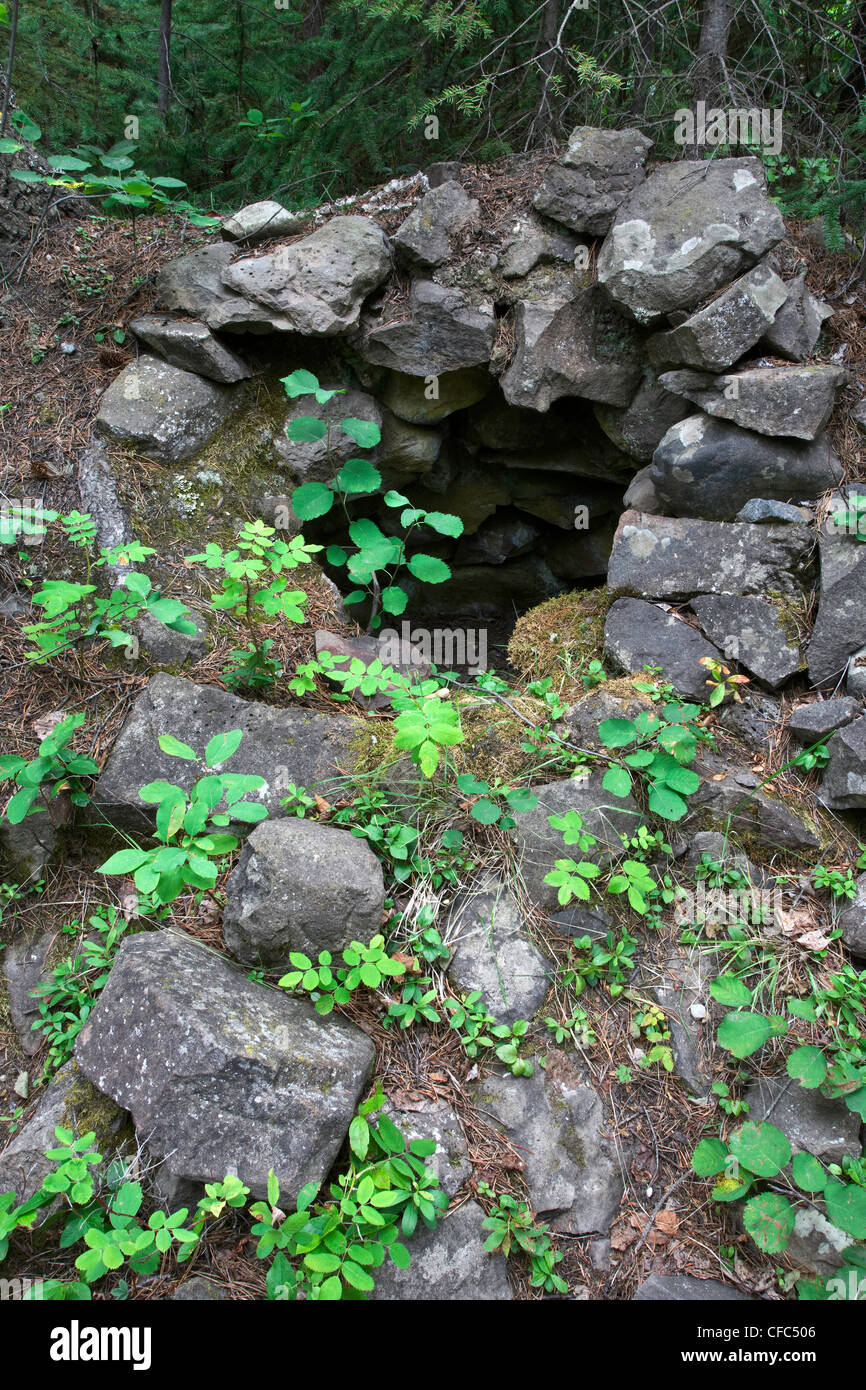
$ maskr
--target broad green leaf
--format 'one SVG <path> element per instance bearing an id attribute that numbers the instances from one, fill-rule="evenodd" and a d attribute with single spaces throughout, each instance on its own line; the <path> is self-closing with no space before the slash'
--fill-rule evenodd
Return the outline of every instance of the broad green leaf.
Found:
<path id="1" fill-rule="evenodd" d="M 714 1176 L 725 1169 L 728 1156 L 727 1148 L 721 1140 L 716 1138 L 705 1138 L 698 1143 L 692 1156 L 691 1167 L 698 1176 L 707 1177 Z"/>
<path id="2" fill-rule="evenodd" d="M 339 422 L 344 433 L 354 440 L 361 448 L 373 448 L 381 441 L 381 430 L 376 422 L 360 420 L 350 417 Z"/>
<path id="3" fill-rule="evenodd" d="M 726 973 L 713 980 L 709 986 L 711 996 L 720 1003 L 728 1007 L 740 1008 L 750 1005 L 753 996 L 746 985 L 734 975 Z"/>
<path id="4" fill-rule="evenodd" d="M 362 1115 L 356 1115 L 351 1122 L 349 1129 L 349 1142 L 353 1153 L 362 1161 L 366 1158 L 369 1146 L 370 1134 L 368 1122 Z"/>
<path id="5" fill-rule="evenodd" d="M 380 472 L 368 459 L 350 459 L 337 474 L 336 484 L 345 494 L 363 494 L 375 492 L 381 485 L 382 480 Z"/>
<path id="6" fill-rule="evenodd" d="M 772 1033 L 772 1024 L 765 1018 L 752 1012 L 739 1011 L 728 1013 L 718 1028 L 717 1042 L 737 1058 L 744 1058 L 755 1052 L 765 1043 Z"/>
<path id="7" fill-rule="evenodd" d="M 98 872 L 109 874 L 124 874 L 134 872 L 148 857 L 147 851 L 137 848 L 130 848 L 116 852 L 98 868 Z"/>
<path id="8" fill-rule="evenodd" d="M 828 1180 L 828 1174 L 819 1161 L 812 1154 L 801 1152 L 794 1155 L 792 1165 L 792 1173 L 794 1181 L 802 1190 L 811 1193 L 823 1192 Z"/>
<path id="9" fill-rule="evenodd" d="M 341 1271 L 342 1277 L 354 1288 L 362 1292 L 371 1292 L 375 1286 L 373 1278 L 358 1264 L 348 1259 L 343 1262 Z"/>
<path id="10" fill-rule="evenodd" d="M 759 1249 L 768 1254 L 778 1253 L 785 1250 L 794 1227 L 795 1212 L 790 1202 L 779 1194 L 763 1193 L 745 1203 L 743 1214 L 745 1227 Z"/>
<path id="11" fill-rule="evenodd" d="M 451 576 L 451 570 L 445 562 L 435 557 L 419 553 L 410 557 L 407 567 L 412 575 L 423 582 L 436 584 L 447 581 Z"/>
<path id="12" fill-rule="evenodd" d="M 334 492 L 324 484 L 319 482 L 308 482 L 295 489 L 291 498 L 291 505 L 297 517 L 302 521 L 315 519 L 329 512 L 334 502 Z"/>
<path id="13" fill-rule="evenodd" d="M 171 756 L 178 757 L 188 761 L 197 761 L 197 754 L 190 746 L 180 741 L 171 735 L 161 735 L 158 740 L 159 746 L 163 752 Z"/>
<path id="14" fill-rule="evenodd" d="M 434 511 L 428 511 L 424 517 L 424 523 L 440 534 L 456 538 L 463 534 L 464 528 L 463 521 L 456 515 Z"/>
<path id="15" fill-rule="evenodd" d="M 479 823 L 485 825 L 495 824 L 500 818 L 501 812 L 498 806 L 487 798 L 481 798 L 471 808 L 470 815 Z"/>
<path id="16" fill-rule="evenodd" d="M 240 745 L 243 735 L 242 730 L 237 729 L 212 736 L 206 747 L 204 757 L 206 765 L 210 768 L 217 766 L 231 757 Z"/>
<path id="17" fill-rule="evenodd" d="M 607 769 L 602 780 L 602 785 L 604 789 L 619 797 L 626 797 L 631 793 L 631 775 L 622 767 L 612 766 Z"/>
<path id="18" fill-rule="evenodd" d="M 688 808 L 686 803 L 679 794 L 660 783 L 655 783 L 649 787 L 648 798 L 648 806 L 651 811 L 664 819 L 674 821 L 681 819 L 685 814 Z"/>
<path id="19" fill-rule="evenodd" d="M 776 1176 L 791 1160 L 791 1146 L 784 1133 L 768 1122 L 747 1122 L 731 1136 L 729 1143 L 731 1152 L 742 1166 L 759 1177 L 767 1178 Z"/>
<path id="20" fill-rule="evenodd" d="M 285 433 L 290 442 L 303 443 L 318 442 L 327 434 L 327 424 L 318 417 L 298 416 L 289 421 L 286 427 Z"/>
<path id="21" fill-rule="evenodd" d="M 866 1189 L 857 1185 L 828 1181 L 824 1190 L 824 1197 L 829 1220 L 836 1226 L 859 1241 L 866 1238 Z"/>
<path id="22" fill-rule="evenodd" d="M 611 718 L 601 722 L 598 727 L 598 734 L 603 746 L 613 748 L 624 747 L 634 741 L 637 736 L 637 728 L 631 720 Z"/>
<path id="23" fill-rule="evenodd" d="M 786 1066 L 788 1075 L 798 1080 L 805 1089 L 815 1089 L 823 1083 L 827 1074 L 827 1064 L 821 1049 L 813 1045 L 805 1045 L 798 1048 L 788 1056 Z"/>

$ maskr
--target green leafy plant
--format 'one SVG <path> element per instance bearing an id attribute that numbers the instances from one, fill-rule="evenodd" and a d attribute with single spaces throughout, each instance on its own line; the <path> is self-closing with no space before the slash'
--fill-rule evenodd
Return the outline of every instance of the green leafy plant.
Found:
<path id="1" fill-rule="evenodd" d="M 85 723 L 85 714 L 78 713 L 67 716 L 41 741 L 38 756 L 31 760 L 15 755 L 0 755 L 0 778 L 13 778 L 17 788 L 6 807 L 5 817 L 10 824 L 18 824 L 28 816 L 46 810 L 53 821 L 51 804 L 60 793 L 67 792 L 72 806 L 83 806 L 89 802 L 88 782 L 98 771 L 98 764 L 91 758 L 78 754 L 69 746 L 75 733 Z"/>
<path id="2" fill-rule="evenodd" d="M 710 673 L 706 683 L 710 688 L 708 703 L 711 708 L 718 707 L 729 695 L 735 702 L 742 699 L 739 688 L 743 684 L 749 683 L 749 678 L 743 675 L 737 675 L 731 674 L 730 669 L 717 659 L 707 656 L 699 659 L 699 663 L 708 669 Z"/>
<path id="3" fill-rule="evenodd" d="M 482 825 L 497 825 L 502 830 L 514 828 L 515 822 L 511 813 L 520 814 L 536 809 L 539 799 L 526 788 L 513 788 L 496 778 L 492 784 L 471 774 L 461 774 L 456 777 L 455 782 L 457 789 L 473 799 L 469 807 L 470 816 Z"/>
<path id="4" fill-rule="evenodd" d="M 231 652 L 233 664 L 226 673 L 227 684 L 253 689 L 267 688 L 282 672 L 282 667 L 269 655 L 273 640 L 263 638 L 261 624 L 279 618 L 292 623 L 304 623 L 303 609 L 308 598 L 303 590 L 290 588 L 287 574 L 309 561 L 323 547 L 307 543 L 300 534 L 284 541 L 273 528 L 257 519 L 243 524 L 233 548 L 225 550 L 215 542 L 209 542 L 204 551 L 186 558 L 186 566 L 199 563 L 221 575 L 221 588 L 211 595 L 210 602 L 214 609 L 230 614 L 244 626 L 249 642 L 248 648 Z"/>
<path id="5" fill-rule="evenodd" d="M 32 1024 L 32 1029 L 42 1033 L 49 1045 L 44 1075 L 56 1070 L 71 1058 L 76 1039 L 106 982 L 121 939 L 128 926 L 128 922 L 111 905 L 88 917 L 88 927 L 97 936 L 84 939 L 78 953 L 56 964 L 47 976 L 30 994 L 38 1002 L 39 1016 Z"/>
<path id="6" fill-rule="evenodd" d="M 569 948 L 567 960 L 560 976 L 563 986 L 573 991 L 578 998 L 587 987 L 593 988 L 603 984 L 612 998 L 623 993 L 629 976 L 634 968 L 634 955 L 636 940 L 624 932 L 617 938 L 612 931 L 608 931 L 603 938 L 594 940 L 588 936 L 575 938 Z"/>
<path id="7" fill-rule="evenodd" d="M 853 494 L 849 496 L 845 510 L 833 514 L 832 520 L 836 529 L 843 532 L 861 542 L 866 542 L 866 496 Z"/>
<path id="8" fill-rule="evenodd" d="M 127 628 L 144 612 L 173 631 L 190 634 L 196 630 L 184 604 L 176 599 L 164 597 L 154 589 L 148 576 L 129 567 L 157 552 L 136 542 L 108 548 L 102 547 L 95 555 L 96 525 L 90 515 L 74 511 L 59 517 L 51 511 L 40 514 L 47 521 L 58 520 L 68 541 L 82 553 L 86 567 L 85 583 L 62 579 L 44 580 L 32 600 L 45 612 L 40 622 L 23 626 L 23 631 L 32 644 L 26 655 L 34 664 L 41 664 L 69 650 L 77 651 L 80 673 L 84 672 L 81 644 L 90 639 L 105 640 L 113 647 L 129 649 L 133 640 Z M 122 572 L 122 582 L 113 587 L 107 597 L 98 595 L 95 572 L 106 567 Z"/>
<path id="9" fill-rule="evenodd" d="M 853 899 L 857 897 L 857 883 L 850 869 L 843 871 L 835 869 L 829 869 L 823 865 L 818 865 L 812 871 L 812 882 L 814 887 L 828 890 L 833 898 L 838 899 L 842 898 Z"/>
<path id="10" fill-rule="evenodd" d="M 360 988 L 380 989 L 387 979 L 399 978 L 406 973 L 406 964 L 388 955 L 383 935 L 375 935 L 367 945 L 353 940 L 342 952 L 343 966 L 337 968 L 329 951 L 320 952 L 315 965 L 304 953 L 290 953 L 289 960 L 293 968 L 279 979 L 280 987 L 290 991 L 301 991 L 310 995 L 317 1013 L 327 1016 L 337 1004 L 348 1003 L 352 993 Z"/>
<path id="11" fill-rule="evenodd" d="M 241 729 L 215 735 L 208 743 L 204 753 L 204 764 L 211 771 L 194 783 L 189 794 L 177 785 L 159 779 L 138 790 L 145 803 L 155 806 L 156 838 L 160 843 L 155 849 L 131 847 L 118 851 L 100 866 L 98 871 L 110 875 L 132 875 L 136 888 L 162 905 L 174 901 L 187 888 L 213 890 L 218 874 L 217 860 L 239 847 L 237 837 L 223 829 L 233 822 L 255 823 L 267 817 L 267 809 L 261 803 L 244 801 L 246 793 L 264 788 L 266 780 L 256 775 L 213 772 L 235 753 L 242 739 Z M 169 735 L 161 735 L 158 742 L 163 753 L 191 762 L 199 761 L 194 749 Z M 224 799 L 226 810 L 217 811 Z"/>
<path id="12" fill-rule="evenodd" d="M 605 748 L 618 751 L 618 757 L 603 775 L 603 787 L 617 797 L 626 797 L 632 792 L 635 773 L 646 788 L 648 810 L 665 820 L 677 821 L 687 813 L 687 798 L 699 789 L 700 777 L 688 766 L 696 757 L 699 743 L 707 734 L 694 723 L 701 710 L 698 705 L 667 701 L 662 706 L 660 715 L 650 711 L 640 714 L 633 720 L 618 718 L 607 719 L 598 726 L 599 738 Z"/>
<path id="13" fill-rule="evenodd" d="M 448 1022 L 449 1027 L 456 1032 L 463 1047 L 469 1057 L 476 1058 L 482 1049 L 493 1049 L 497 1058 L 507 1065 L 514 1075 L 533 1075 L 533 1064 L 519 1055 L 519 1046 L 529 1027 L 528 1021 L 518 1020 L 510 1025 L 497 1023 L 481 1003 L 481 991 L 474 991 L 460 999 L 448 998 L 444 999 L 444 1009 L 450 1016 Z"/>
<path id="14" fill-rule="evenodd" d="M 432 1230 L 449 1200 L 424 1160 L 436 1150 L 433 1139 L 407 1141 L 390 1117 L 382 1114 L 375 1123 L 371 1117 L 385 1103 L 381 1088 L 361 1105 L 349 1128 L 350 1161 L 346 1170 L 328 1187 L 329 1198 L 317 1200 L 318 1183 L 307 1184 L 300 1193 L 295 1212 L 287 1216 L 279 1209 L 279 1185 L 271 1174 L 267 1202 L 256 1202 L 249 1210 L 257 1219 L 252 1231 L 258 1238 L 258 1258 L 274 1256 L 267 1279 L 269 1298 L 293 1300 L 299 1298 L 333 1301 L 374 1292 L 376 1271 L 388 1259 L 401 1270 L 410 1267 L 410 1252 L 398 1237 L 411 1238 L 420 1224 Z"/>
<path id="15" fill-rule="evenodd" d="M 674 1069 L 674 1060 L 671 1042 L 671 1035 L 663 1009 L 655 1005 L 647 1005 L 634 1015 L 630 1027 L 630 1035 L 637 1040 L 644 1040 L 650 1044 L 650 1050 L 641 1058 L 640 1066 L 645 1068 L 660 1062 L 666 1072 L 672 1073 Z"/>
<path id="16" fill-rule="evenodd" d="M 338 471 L 330 484 L 314 481 L 303 484 L 292 493 L 291 504 L 301 522 L 317 519 L 327 514 L 339 498 L 346 514 L 349 538 L 355 549 L 351 554 L 339 544 L 327 547 L 326 560 L 334 568 L 345 568 L 350 581 L 357 585 L 344 598 L 345 605 L 371 600 L 368 632 L 381 626 L 382 614 L 399 615 L 407 608 L 408 592 L 397 581 L 404 569 L 421 583 L 439 584 L 452 577 L 450 567 L 438 557 L 408 548 L 417 527 L 424 526 L 437 534 L 455 538 L 463 533 L 463 522 L 453 514 L 416 508 L 404 495 L 392 489 L 383 494 L 384 505 L 400 513 L 401 537 L 386 535 L 375 521 L 366 517 L 351 519 L 346 500 L 377 493 L 383 484 L 379 470 L 366 458 L 350 458 Z M 289 441 L 300 443 L 325 441 L 326 453 L 331 454 L 331 432 L 335 427 L 316 416 L 297 416 L 290 421 L 286 431 Z M 321 406 L 344 391 L 323 389 L 312 372 L 298 369 L 282 380 L 289 398 L 312 395 Z M 347 417 L 336 427 L 362 450 L 377 447 L 382 435 L 376 423 Z"/>
<path id="17" fill-rule="evenodd" d="M 569 1017 L 546 1017 L 544 1022 L 553 1039 L 558 1045 L 569 1039 L 578 1048 L 582 1050 L 590 1049 L 596 1045 L 597 1037 L 591 1025 L 586 1009 L 574 1008 Z"/>
<path id="18" fill-rule="evenodd" d="M 488 1252 L 500 1251 L 506 1256 L 515 1253 L 526 1254 L 530 1265 L 530 1282 L 533 1287 L 539 1287 L 545 1292 L 568 1293 L 568 1285 L 556 1272 L 556 1267 L 563 1258 L 562 1252 L 553 1249 L 548 1226 L 535 1221 L 527 1204 L 508 1194 L 496 1195 L 487 1183 L 479 1183 L 478 1189 L 480 1196 L 496 1198 L 489 1214 L 482 1222 L 482 1227 L 490 1233 L 483 1246 Z"/>

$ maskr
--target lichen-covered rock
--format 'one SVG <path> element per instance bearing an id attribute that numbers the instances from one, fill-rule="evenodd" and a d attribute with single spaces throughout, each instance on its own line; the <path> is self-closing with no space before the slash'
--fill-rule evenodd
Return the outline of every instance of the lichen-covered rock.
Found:
<path id="1" fill-rule="evenodd" d="M 836 391 L 848 378 L 847 370 L 829 365 L 798 365 L 787 367 L 765 367 L 745 369 L 721 376 L 685 369 L 663 373 L 659 379 L 661 385 L 672 393 L 686 397 L 712 416 L 729 420 L 742 427 L 763 435 L 791 437 L 814 441 L 830 418 L 835 402 Z"/>
<path id="2" fill-rule="evenodd" d="M 96 1090 L 81 1072 L 74 1061 L 69 1061 L 56 1072 L 33 1112 L 12 1137 L 0 1155 L 0 1193 L 14 1191 L 19 1202 L 26 1201 L 39 1189 L 54 1165 L 44 1151 L 57 1147 L 55 1130 L 58 1125 L 68 1129 L 78 1138 L 92 1131 L 96 1137 L 95 1147 L 106 1157 L 110 1157 L 113 1141 L 119 1140 L 128 1119 L 123 1112 Z"/>
<path id="3" fill-rule="evenodd" d="M 573 230 L 595 237 L 607 234 L 617 210 L 624 200 L 645 178 L 643 165 L 654 142 L 637 130 L 618 130 L 578 127 L 570 135 L 567 150 L 561 161 L 549 165 L 534 199 L 534 208 Z"/>
<path id="4" fill-rule="evenodd" d="M 802 443 L 787 439 L 772 439 L 744 429 L 734 424 L 699 414 L 691 415 L 670 427 L 654 453 L 649 477 L 670 514 L 728 521 L 752 498 L 787 501 L 816 498 L 840 481 L 842 467 L 827 438 Z"/>
<path id="5" fill-rule="evenodd" d="M 289 998 L 256 982 L 195 940 L 172 929 L 126 937 L 97 1003 L 78 1036 L 75 1054 L 80 1069 L 102 1091 L 132 1113 L 137 1129 L 173 1175 L 195 1181 L 218 1181 L 233 1172 L 259 1197 L 266 1195 L 269 1170 L 275 1171 L 285 1203 L 294 1203 L 302 1185 L 325 1178 L 341 1146 L 372 1067 L 374 1046 L 361 1030 L 339 1018 L 322 1019 L 308 1002 Z"/>
<path id="6" fill-rule="evenodd" d="M 692 599 L 690 605 L 707 637 L 719 647 L 726 659 L 737 661 L 754 676 L 775 689 L 802 668 L 803 661 L 798 643 L 786 631 L 777 607 L 768 600 L 754 596 L 705 595 Z"/>
<path id="7" fill-rule="evenodd" d="M 597 403 L 593 406 L 596 418 L 607 435 L 616 446 L 632 458 L 647 464 L 671 427 L 687 416 L 691 411 L 684 399 L 667 391 L 660 385 L 654 372 L 645 367 L 636 392 L 628 406 L 621 408 Z"/>
<path id="8" fill-rule="evenodd" d="M 789 289 L 768 265 L 761 264 L 748 271 L 701 310 L 697 311 L 676 328 L 653 335 L 647 342 L 647 351 L 651 362 L 657 367 L 683 364 L 712 371 L 719 371 L 737 361 L 773 324 L 775 315 L 786 302 Z"/>
<path id="9" fill-rule="evenodd" d="M 866 545 L 860 544 L 852 537 L 835 530 L 831 520 L 824 524 L 819 541 L 820 559 L 820 581 L 818 611 L 807 653 L 810 678 L 815 685 L 837 680 L 845 672 L 850 656 L 866 644 L 866 604 L 862 601 L 866 588 Z"/>
<path id="10" fill-rule="evenodd" d="M 621 1203 L 624 1188 L 621 1163 L 600 1095 L 588 1084 L 572 1057 L 556 1049 L 548 1051 L 545 1069 L 537 1068 L 530 1078 L 495 1073 L 470 1087 L 474 1102 L 497 1119 L 524 1159 L 530 1207 L 556 1231 L 574 1235 L 607 1233 Z"/>
<path id="11" fill-rule="evenodd" d="M 199 319 L 212 329 L 236 329 L 249 332 L 264 333 L 288 327 L 284 322 L 230 289 L 223 281 L 223 274 L 237 254 L 237 248 L 227 243 L 216 243 L 201 248 L 165 265 L 158 274 L 156 285 L 158 302 L 167 309 Z"/>
<path id="12" fill-rule="evenodd" d="M 191 319 L 179 319 L 157 314 L 149 314 L 131 321 L 129 327 L 136 337 L 172 365 L 222 384 L 231 384 L 250 377 L 251 371 L 239 356 L 217 340 L 205 324 Z"/>
<path id="13" fill-rule="evenodd" d="M 380 391 L 381 402 L 404 422 L 421 425 L 432 425 L 482 400 L 491 389 L 492 379 L 484 368 L 470 368 L 465 370 L 437 373 L 431 381 L 399 370 L 389 371 Z"/>
<path id="14" fill-rule="evenodd" d="M 272 815 L 280 815 L 280 802 L 289 783 L 311 787 L 336 774 L 337 766 L 351 766 L 352 721 L 344 716 L 321 715 L 298 709 L 282 709 L 240 699 L 213 686 L 203 686 L 163 672 L 153 676 L 136 701 L 114 745 L 95 788 L 93 803 L 112 824 L 140 831 L 152 825 L 153 807 L 146 807 L 137 794 L 140 787 L 154 780 L 166 780 L 187 789 L 208 770 L 202 765 L 166 755 L 159 747 L 159 735 L 182 733 L 183 739 L 202 755 L 211 736 L 240 728 L 244 738 L 225 771 L 263 776 L 267 785 L 261 791 L 248 794 L 248 800 L 260 800 Z"/>
<path id="15" fill-rule="evenodd" d="M 447 973 L 464 995 L 477 990 L 481 991 L 483 1005 L 498 1022 L 511 1023 L 518 1019 L 530 1020 L 547 995 L 553 971 L 553 965 L 529 940 L 518 902 L 506 884 L 486 875 L 471 892 L 462 893 L 449 916 L 447 939 L 454 949 Z"/>
<path id="16" fill-rule="evenodd" d="M 399 253 L 412 264 L 427 269 L 433 268 L 449 258 L 457 235 L 479 219 L 479 203 L 470 197 L 458 182 L 451 180 L 439 184 L 423 197 L 394 235 L 393 242 Z"/>
<path id="17" fill-rule="evenodd" d="M 383 1106 L 382 1113 L 388 1116 L 405 1137 L 407 1144 L 417 1140 L 434 1140 L 436 1152 L 424 1159 L 425 1165 L 435 1173 L 441 1189 L 452 1199 L 472 1175 L 473 1169 L 466 1140 L 456 1111 L 444 1101 L 413 1102 L 409 1108 L 401 1109 L 399 1105 L 389 1101 Z"/>
<path id="18" fill-rule="evenodd" d="M 49 954 L 56 940 L 56 931 L 46 931 L 34 936 L 27 936 L 7 942 L 0 956 L 0 962 L 6 983 L 11 1021 L 18 1034 L 21 1050 L 26 1057 L 34 1056 L 44 1040 L 44 1034 L 32 1027 L 39 1016 L 39 999 L 32 997 L 32 991 L 41 983 L 45 973 Z"/>
<path id="19" fill-rule="evenodd" d="M 277 466 L 283 469 L 295 485 L 311 481 L 331 482 L 348 459 L 358 455 L 359 447 L 353 439 L 339 428 L 339 421 L 349 418 L 359 419 L 382 427 L 383 411 L 373 396 L 366 392 L 350 389 L 331 397 L 326 403 L 318 403 L 314 397 L 307 395 L 291 401 L 284 428 L 274 439 Z M 288 437 L 288 432 L 295 417 L 320 419 L 329 429 L 321 440 L 296 441 Z"/>
<path id="20" fill-rule="evenodd" d="M 749 1106 L 749 1120 L 755 1124 L 767 1119 L 787 1136 L 794 1153 L 808 1153 L 827 1163 L 839 1163 L 844 1156 L 859 1153 L 860 1118 L 847 1108 L 843 1100 L 824 1097 L 819 1091 L 804 1088 L 795 1080 L 784 1076 L 780 1078 L 760 1077 L 746 1089 L 745 1097 Z"/>
<path id="21" fill-rule="evenodd" d="M 241 403 L 238 388 L 219 385 L 155 357 L 143 356 L 124 368 L 102 396 L 96 423 L 98 430 L 110 439 L 133 445 L 147 456 L 165 464 L 172 464 L 191 458 L 209 443 Z"/>
<path id="22" fill-rule="evenodd" d="M 853 722 L 863 711 L 859 701 L 849 696 L 816 701 L 799 705 L 792 711 L 788 724 L 789 732 L 801 743 L 812 744 L 841 728 Z"/>
<path id="23" fill-rule="evenodd" d="M 717 647 L 704 640 L 699 632 L 682 620 L 643 600 L 624 598 L 615 601 L 609 610 L 605 625 L 605 652 L 619 668 L 630 674 L 643 674 L 644 666 L 661 667 L 661 678 L 672 685 L 676 694 L 691 700 L 704 701 L 707 697 L 707 668 L 700 664 L 703 659 L 722 660 L 723 654 Z"/>
<path id="24" fill-rule="evenodd" d="M 488 1233 L 483 1227 L 484 1211 L 476 1202 L 467 1202 L 442 1220 L 432 1232 L 420 1225 L 409 1246 L 411 1262 L 407 1269 L 400 1269 L 388 1260 L 373 1272 L 375 1291 L 369 1295 L 371 1301 L 402 1301 L 410 1304 L 419 1301 L 510 1301 L 513 1297 L 508 1279 L 506 1262 L 501 1253 L 488 1253 L 483 1249 Z"/>
<path id="25" fill-rule="evenodd" d="M 329 337 L 346 333 L 357 325 L 364 299 L 386 279 L 391 266 L 383 231 L 371 220 L 359 216 L 336 217 L 305 238 L 270 254 L 245 258 L 234 263 L 223 272 L 224 283 L 235 292 L 277 313 L 282 328 L 312 337 Z"/>
<path id="26" fill-rule="evenodd" d="M 621 516 L 607 573 L 610 590 L 625 590 L 653 599 L 688 599 L 697 593 L 758 594 L 773 592 L 794 598 L 802 595 L 802 585 L 813 543 L 811 532 L 804 526 L 784 525 L 757 525 L 650 516 L 630 510 Z"/>
<path id="27" fill-rule="evenodd" d="M 320 951 L 339 952 L 353 940 L 368 941 L 380 929 L 384 896 L 382 867 L 367 843 L 343 829 L 289 816 L 281 820 L 260 822 L 251 832 L 227 884 L 222 934 L 231 953 L 243 963 L 278 970 L 289 969 L 291 952 L 302 952 L 315 961 Z"/>
<path id="28" fill-rule="evenodd" d="M 598 257 L 598 281 L 625 312 L 645 324 L 673 310 L 690 309 L 758 260 L 785 235 L 782 216 L 766 195 L 766 178 L 757 158 L 719 158 L 708 161 L 683 161 L 661 166 L 627 198 L 619 210 Z"/>
<path id="29" fill-rule="evenodd" d="M 856 881 L 857 889 L 855 899 L 846 901 L 838 917 L 838 924 L 842 930 L 842 939 L 852 954 L 861 959 L 866 958 L 866 874 L 861 874 Z"/>

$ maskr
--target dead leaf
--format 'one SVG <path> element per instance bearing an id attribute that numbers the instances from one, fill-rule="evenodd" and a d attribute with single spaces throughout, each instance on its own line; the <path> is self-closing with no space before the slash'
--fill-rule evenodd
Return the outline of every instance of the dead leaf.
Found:
<path id="1" fill-rule="evenodd" d="M 320 815 L 324 817 L 330 814 L 334 807 L 318 794 L 314 794 L 315 802 Z"/>
<path id="2" fill-rule="evenodd" d="M 198 907 L 196 915 L 200 919 L 207 924 L 215 923 L 219 919 L 220 913 L 220 907 L 216 900 L 210 895 L 205 895 L 202 899 Z"/>
<path id="3" fill-rule="evenodd" d="M 672 1209 L 663 1209 L 657 1215 L 655 1221 L 655 1226 L 667 1236 L 674 1236 L 678 1231 L 680 1223 L 678 1215 Z"/>
<path id="4" fill-rule="evenodd" d="M 410 973 L 418 973 L 419 969 L 417 958 L 401 951 L 397 951 L 393 953 L 392 958 L 405 966 Z"/>
<path id="5" fill-rule="evenodd" d="M 830 939 L 822 934 L 819 929 L 813 929 L 805 933 L 797 938 L 798 943 L 810 950 L 815 951 L 821 951 L 826 949 L 830 944 Z"/>
<path id="6" fill-rule="evenodd" d="M 45 714 L 36 719 L 31 726 L 36 735 L 41 740 L 49 736 L 65 717 L 65 709 L 56 709 Z"/>

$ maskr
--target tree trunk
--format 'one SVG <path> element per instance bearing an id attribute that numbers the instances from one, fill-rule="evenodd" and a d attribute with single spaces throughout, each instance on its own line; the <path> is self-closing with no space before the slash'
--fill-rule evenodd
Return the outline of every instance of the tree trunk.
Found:
<path id="1" fill-rule="evenodd" d="M 171 82 L 170 59 L 172 8 L 172 0 L 161 0 L 158 45 L 158 113 L 165 120 L 169 111 L 171 100 Z"/>
<path id="2" fill-rule="evenodd" d="M 732 21 L 733 0 L 706 0 L 702 16 L 697 58 L 693 76 L 693 95 L 695 102 L 702 100 L 709 106 L 716 104 L 725 94 L 727 89 L 726 68 L 729 29 Z"/>
<path id="3" fill-rule="evenodd" d="M 543 145 L 552 133 L 553 119 L 550 101 L 549 86 L 556 67 L 557 55 L 554 50 L 561 20 L 561 0 L 547 0 L 541 19 L 539 38 L 540 55 L 537 62 L 542 74 L 541 92 L 527 141 L 527 147 Z"/>
<path id="4" fill-rule="evenodd" d="M 9 51 L 2 96 L 2 114 L 0 114 L 0 137 L 5 134 L 12 91 L 11 87 L 17 38 L 19 6 L 19 0 L 13 0 L 10 21 L 10 30 Z"/>

